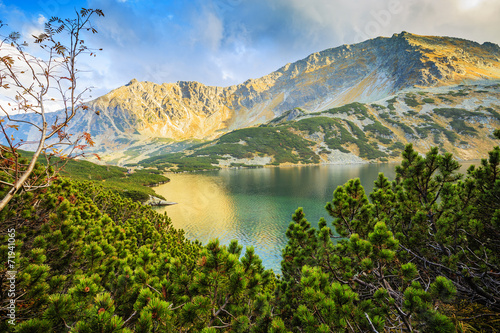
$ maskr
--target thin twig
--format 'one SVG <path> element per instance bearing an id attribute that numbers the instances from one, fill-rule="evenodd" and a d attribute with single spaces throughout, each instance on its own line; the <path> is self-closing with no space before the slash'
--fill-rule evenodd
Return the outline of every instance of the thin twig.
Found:
<path id="1" fill-rule="evenodd" d="M 136 315 L 137 311 L 134 311 L 128 319 L 123 322 L 123 324 L 126 324 L 130 319 L 131 321 L 132 317 Z"/>
<path id="2" fill-rule="evenodd" d="M 372 329 L 375 333 L 379 333 L 374 326 L 372 322 L 369 317 L 369 316 L 366 312 L 364 313 L 370 324 Z"/>

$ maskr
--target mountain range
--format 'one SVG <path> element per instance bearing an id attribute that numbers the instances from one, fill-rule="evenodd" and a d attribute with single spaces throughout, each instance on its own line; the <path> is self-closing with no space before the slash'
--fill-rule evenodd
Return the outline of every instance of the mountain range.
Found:
<path id="1" fill-rule="evenodd" d="M 96 143 L 96 151 L 108 162 L 117 164 L 134 163 L 168 154 L 170 159 L 205 156 L 216 157 L 209 164 L 218 166 L 244 164 L 319 163 L 354 162 L 397 158 L 388 147 L 413 142 L 422 152 L 431 145 L 440 145 L 441 149 L 454 152 L 461 159 L 476 159 L 494 143 L 490 133 L 500 125 L 500 46 L 487 42 L 482 44 L 458 38 L 423 36 L 402 32 L 389 38 L 379 37 L 358 44 L 346 45 L 311 54 L 304 59 L 288 64 L 265 76 L 228 87 L 207 86 L 197 82 L 155 83 L 134 80 L 88 103 L 90 110 L 80 113 L 70 126 L 70 132 L 90 132 Z M 283 159 L 283 154 L 257 147 L 278 142 L 257 143 L 248 138 L 280 134 L 282 145 L 294 145 L 303 140 L 301 148 L 283 147 L 291 157 Z M 34 129 L 21 126 L 19 132 L 27 139 L 36 137 Z M 238 152 L 223 147 L 234 143 L 238 136 Z M 250 136 L 241 137 L 242 129 Z M 284 136 L 295 136 L 290 141 Z"/>

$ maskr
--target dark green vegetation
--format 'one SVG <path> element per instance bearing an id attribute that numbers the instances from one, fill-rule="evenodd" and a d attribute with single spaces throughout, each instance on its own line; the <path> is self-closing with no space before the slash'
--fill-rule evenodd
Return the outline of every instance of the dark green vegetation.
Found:
<path id="1" fill-rule="evenodd" d="M 149 195 L 158 196 L 151 187 L 158 184 L 164 183 L 170 180 L 161 174 L 161 172 L 155 169 L 140 169 L 132 170 L 121 167 L 106 165 L 100 165 L 83 160 L 70 160 L 62 161 L 57 158 L 52 158 L 52 162 L 57 161 L 58 164 L 65 163 L 63 170 L 60 173 L 61 176 L 80 181 L 90 181 L 101 185 L 105 188 L 109 189 L 123 196 L 134 200 L 143 202 L 149 200 Z M 32 152 L 22 151 L 23 156 L 31 158 Z M 44 160 L 41 160 L 41 164 L 44 164 Z"/>
<path id="2" fill-rule="evenodd" d="M 0 251 L 3 262 L 7 262 L 9 251 L 15 254 L 16 286 L 16 326 L 2 320 L 0 330 L 7 332 L 218 332 L 380 332 L 384 331 L 429 332 L 495 331 L 499 328 L 500 202 L 500 147 L 496 147 L 479 167 L 469 169 L 466 175 L 457 174 L 458 164 L 450 154 L 440 155 L 434 147 L 425 157 L 418 155 L 409 144 L 403 152 L 403 162 L 396 169 L 396 179 L 391 183 L 381 173 L 372 192 L 367 196 L 358 180 L 351 180 L 334 191 L 333 200 L 326 205 L 326 211 L 334 218 L 333 229 L 322 219 L 318 229 L 312 228 L 300 207 L 295 213 L 287 231 L 288 243 L 283 252 L 282 276 L 275 277 L 273 273 L 265 270 L 251 247 L 242 256 L 242 248 L 235 241 L 224 247 L 215 240 L 205 246 L 185 239 L 182 231 L 173 229 L 168 217 L 87 181 L 54 180 L 50 186 L 19 194 L 0 212 L 2 241 Z M 7 299 L 8 281 L 2 281 L 2 299 Z M 42 177 L 43 167 L 38 167 L 31 177 Z M 8 246 L 8 237 L 15 238 L 15 246 Z M 7 187 L 0 187 L 0 195 L 4 195 Z M 1 268 L 1 277 L 5 276 L 7 268 Z M 1 181 L 9 181 L 3 173 Z"/>
<path id="3" fill-rule="evenodd" d="M 411 127 L 407 125 L 402 122 L 392 118 L 391 117 L 389 113 L 383 113 L 379 116 L 383 119 L 389 124 L 392 126 L 401 128 L 405 134 L 412 136 L 415 134 L 415 133 Z"/>
<path id="4" fill-rule="evenodd" d="M 374 122 L 375 123 L 364 126 L 364 130 L 372 132 L 378 135 L 391 136 L 393 135 L 392 131 L 386 127 L 381 124 L 378 120 L 374 120 Z"/>
<path id="5" fill-rule="evenodd" d="M 334 219 L 335 230 L 342 238 L 336 243 L 332 241 L 332 232 L 324 220 L 319 222 L 320 230 L 312 228 L 301 209 L 297 210 L 287 235 L 291 239 L 284 252 L 283 277 L 280 292 L 282 299 L 281 306 L 286 317 L 294 319 L 291 326 L 311 329 L 319 327 L 318 331 L 388 331 L 455 332 L 455 324 L 466 330 L 479 329 L 495 332 L 500 326 L 498 301 L 500 297 L 498 270 L 500 207 L 500 150 L 497 146 L 479 168 L 471 168 L 465 177 L 455 173 L 459 166 L 449 154 L 439 155 L 436 148 L 432 150 L 422 158 L 408 145 L 403 154 L 403 162 L 396 170 L 397 176 L 395 182 L 389 182 L 381 173 L 372 193 L 367 197 L 358 180 L 352 180 L 336 190 L 332 202 L 325 207 Z M 459 324 L 460 318 L 468 318 Z"/>
<path id="6" fill-rule="evenodd" d="M 242 248 L 234 242 L 228 247 L 221 246 L 216 240 L 205 247 L 185 239 L 182 231 L 173 229 L 168 216 L 158 214 L 150 208 L 131 201 L 90 182 L 77 182 L 60 179 L 55 181 L 47 188 L 17 195 L 0 215 L 2 240 L 1 257 L 6 263 L 8 251 L 15 253 L 17 302 L 15 327 L 2 320 L 0 331 L 31 332 L 35 331 L 56 332 L 76 331 L 81 332 L 157 332 L 200 331 L 205 327 L 247 327 L 251 324 L 266 325 L 270 316 L 269 303 L 274 286 L 274 274 L 262 268 L 260 261 L 249 248 L 239 260 Z M 16 237 L 15 247 L 7 248 L 7 237 Z M 7 299 L 6 281 L 2 279 L 2 300 Z M 41 176 L 41 166 L 32 176 Z M 4 195 L 5 187 L 0 187 L 0 195 Z M 2 310 L 2 319 L 7 314 Z M 6 270 L 2 268 L 2 278 Z"/>
<path id="7" fill-rule="evenodd" d="M 440 134 L 444 134 L 444 135 L 448 140 L 450 142 L 454 144 L 458 137 L 453 131 L 448 130 L 441 126 L 435 123 L 427 123 L 415 128 L 416 131 L 421 138 L 427 138 L 430 132 L 434 134 L 434 143 L 437 144 L 440 142 Z"/>
<path id="8" fill-rule="evenodd" d="M 391 99 L 387 100 L 388 105 L 388 109 L 392 111 L 395 111 L 394 103 L 395 105 L 397 98 L 397 96 L 396 96 Z"/>
<path id="9" fill-rule="evenodd" d="M 465 120 L 472 118 L 477 116 L 477 113 L 465 110 L 466 109 L 446 108 L 438 108 L 433 110 L 435 113 L 446 118 L 451 119 L 450 124 L 454 131 L 460 134 L 465 135 L 476 136 L 478 132 L 474 128 L 465 124 Z"/>
<path id="10" fill-rule="evenodd" d="M 368 113 L 367 107 L 363 104 L 358 102 L 354 102 L 354 103 L 347 104 L 342 106 L 330 109 L 321 113 L 325 113 L 336 114 L 342 113 L 348 115 L 360 115 L 368 118 L 370 117 Z M 361 119 L 363 119 L 362 116 Z"/>
<path id="11" fill-rule="evenodd" d="M 215 145 L 202 148 L 196 151 L 192 156 L 215 155 L 222 156 L 227 154 L 237 158 L 251 157 L 255 154 L 267 155 L 274 156 L 274 163 L 277 164 L 289 162 L 296 163 L 300 161 L 304 163 L 318 163 L 319 159 L 309 148 L 313 143 L 289 131 L 282 125 L 277 127 L 262 127 L 248 128 L 237 130 L 222 136 Z"/>
<path id="12" fill-rule="evenodd" d="M 200 157 L 188 156 L 182 153 L 172 153 L 174 154 L 160 155 L 142 160 L 139 165 L 147 167 L 155 167 L 161 170 L 165 170 L 173 166 L 177 166 L 176 171 L 189 171 L 204 170 L 219 169 L 219 167 L 214 166 L 211 164 L 216 164 L 218 160 L 217 158 L 205 156 Z"/>
<path id="13" fill-rule="evenodd" d="M 417 100 L 415 94 L 406 94 L 404 100 L 407 106 L 414 107 L 419 106 L 420 104 Z"/>
<path id="14" fill-rule="evenodd" d="M 234 131 L 224 135 L 217 140 L 216 144 L 212 143 L 207 144 L 187 155 L 181 153 L 166 155 L 162 155 L 146 159 L 140 162 L 139 165 L 146 166 L 154 166 L 160 168 L 168 168 L 176 164 L 176 171 L 187 171 L 216 169 L 220 168 L 211 164 L 217 164 L 219 160 L 227 159 L 226 155 L 238 158 L 251 158 L 254 156 L 265 156 L 267 155 L 275 157 L 273 164 L 287 163 L 318 163 L 320 158 L 308 148 L 314 143 L 290 132 L 286 127 L 282 126 L 276 127 L 263 127 L 247 128 Z"/>
<path id="15" fill-rule="evenodd" d="M 500 248 L 500 148 L 496 146 L 479 168 L 470 167 L 466 176 L 455 173 L 459 166 L 450 154 L 440 155 L 435 147 L 424 157 L 419 156 L 409 144 L 403 153 L 403 163 L 396 168 L 396 180 L 390 183 L 381 173 L 372 193 L 366 196 L 359 180 L 352 180 L 335 190 L 332 202 L 326 205 L 326 209 L 333 218 L 336 232 L 341 237 L 336 243 L 332 239 L 334 234 L 323 219 L 319 224 L 319 230 L 312 228 L 301 209 L 297 210 L 287 233 L 289 242 L 283 254 L 284 258 L 282 265 L 283 277 L 278 294 L 278 300 L 284 316 L 293 320 L 290 328 L 300 331 L 387 331 L 452 332 L 461 331 L 497 331 L 500 327 L 498 302 L 500 298 L 498 268 Z M 500 130 L 495 134 L 500 140 Z"/>

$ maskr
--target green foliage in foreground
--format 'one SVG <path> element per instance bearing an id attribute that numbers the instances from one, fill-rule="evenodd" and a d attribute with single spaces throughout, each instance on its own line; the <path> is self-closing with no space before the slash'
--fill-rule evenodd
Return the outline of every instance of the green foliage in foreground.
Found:
<path id="1" fill-rule="evenodd" d="M 494 331 L 499 329 L 500 280 L 500 148 L 496 147 L 479 167 L 471 167 L 466 175 L 457 174 L 458 164 L 450 154 L 441 155 L 434 148 L 424 157 L 417 154 L 409 144 L 403 152 L 403 161 L 396 171 L 396 179 L 391 182 L 380 173 L 372 193 L 366 195 L 357 178 L 334 190 L 332 201 L 324 208 L 334 218 L 332 230 L 322 218 L 318 229 L 312 228 L 301 208 L 296 211 L 287 231 L 288 243 L 283 251 L 282 276 L 276 278 L 272 272 L 265 270 L 251 247 L 243 253 L 236 240 L 223 247 L 216 239 L 205 246 L 185 239 L 182 231 L 173 229 L 168 217 L 89 182 L 75 182 L 62 179 L 54 181 L 50 187 L 17 195 L 0 214 L 1 232 L 0 254 L 2 262 L 7 262 L 9 251 L 15 253 L 16 287 L 16 326 L 10 325 L 5 319 L 0 325 L 0 331 L 11 332 L 223 332 L 433 332 Z M 1 292 L 3 300 L 7 299 L 9 281 L 3 279 Z M 8 237 L 15 228 L 15 247 L 8 248 Z M 0 275 L 5 276 L 7 267 L 2 267 Z M 7 309 L 3 306 L 1 315 L 5 318 Z M 0 196 L 8 189 L 0 186 Z M 38 168 L 32 177 L 40 176 Z M 500 140 L 500 130 L 494 133 Z"/>
<path id="2" fill-rule="evenodd" d="M 272 316 L 269 304 L 274 286 L 274 273 L 265 270 L 251 247 L 242 254 L 242 247 L 233 241 L 229 246 L 222 246 L 216 240 L 203 247 L 197 242 L 186 241 L 183 231 L 173 229 L 168 216 L 158 214 L 150 208 L 124 198 L 90 182 L 77 183 L 58 179 L 49 187 L 37 193 L 30 192 L 17 196 L 6 210 L 0 211 L 2 241 L 0 251 L 2 260 L 6 263 L 8 251 L 16 252 L 16 326 L 11 325 L 4 319 L 0 325 L 0 331 L 33 332 L 43 329 L 47 332 L 157 332 L 202 331 L 205 327 L 219 328 L 240 327 L 240 331 L 255 326 L 263 327 L 265 332 Z M 8 230 L 15 229 L 15 249 L 7 247 Z M 7 299 L 7 282 L 2 279 L 2 300 Z M 1 312 L 3 319 L 7 314 L 4 307 Z M 2 268 L 0 272 L 4 277 L 7 269 Z"/>
<path id="3" fill-rule="evenodd" d="M 324 220 L 319 221 L 319 230 L 312 228 L 301 209 L 297 210 L 287 232 L 289 241 L 283 253 L 282 271 L 284 275 L 277 296 L 281 317 L 289 319 L 291 331 L 341 331 L 358 332 L 379 331 L 455 332 L 455 326 L 494 331 L 500 328 L 499 316 L 500 205 L 500 148 L 496 147 L 478 168 L 471 167 L 465 177 L 455 172 L 460 167 L 450 154 L 440 155 L 435 147 L 424 157 L 419 156 L 409 144 L 403 153 L 403 162 L 396 170 L 396 180 L 390 183 L 381 173 L 368 197 L 357 178 L 335 189 L 333 200 L 325 208 L 333 218 L 336 232 L 341 237 L 336 239 Z"/>

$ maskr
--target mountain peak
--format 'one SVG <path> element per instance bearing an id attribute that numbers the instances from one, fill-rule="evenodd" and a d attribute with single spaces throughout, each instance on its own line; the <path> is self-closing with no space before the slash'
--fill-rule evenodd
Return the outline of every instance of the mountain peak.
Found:
<path id="1" fill-rule="evenodd" d="M 129 83 L 124 86 L 130 86 L 135 84 L 139 82 L 138 81 L 136 78 L 133 78 Z"/>
<path id="2" fill-rule="evenodd" d="M 406 31 L 402 31 L 402 32 L 398 34 L 399 33 L 394 33 L 392 37 L 393 38 L 403 38 L 413 36 L 417 36 L 413 34 Z"/>
<path id="3" fill-rule="evenodd" d="M 500 53 L 500 46 L 497 44 L 490 42 L 485 42 L 481 45 L 492 52 Z"/>

